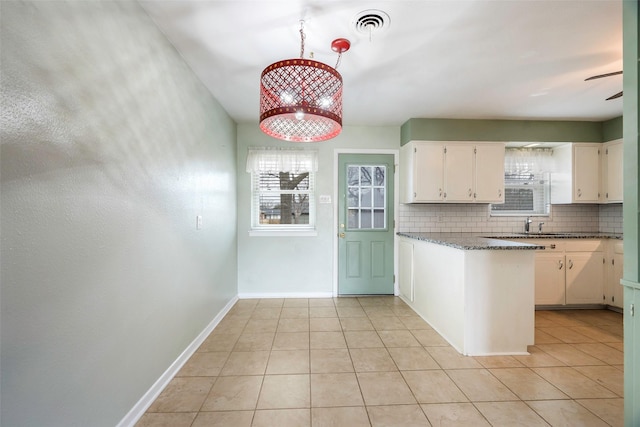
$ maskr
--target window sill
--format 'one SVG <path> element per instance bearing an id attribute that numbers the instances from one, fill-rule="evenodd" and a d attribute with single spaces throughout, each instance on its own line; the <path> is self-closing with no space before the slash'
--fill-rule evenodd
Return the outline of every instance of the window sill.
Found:
<path id="1" fill-rule="evenodd" d="M 250 237 L 316 237 L 318 232 L 314 229 L 285 229 L 263 230 L 254 229 L 248 231 Z"/>

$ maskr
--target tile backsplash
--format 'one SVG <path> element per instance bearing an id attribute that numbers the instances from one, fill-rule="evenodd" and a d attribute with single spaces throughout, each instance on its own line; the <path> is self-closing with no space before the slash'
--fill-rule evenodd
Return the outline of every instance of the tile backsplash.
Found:
<path id="1" fill-rule="evenodd" d="M 622 203 L 617 204 L 603 205 L 599 205 L 599 231 L 609 233 L 623 233 L 623 222 Z"/>
<path id="2" fill-rule="evenodd" d="M 524 221 L 527 216 L 490 216 L 489 205 L 483 204 L 401 204 L 399 210 L 399 232 L 461 232 L 484 233 L 511 233 L 524 231 Z M 551 210 L 551 215 L 547 217 L 539 216 L 532 216 L 531 231 L 537 231 L 539 222 L 544 222 L 543 230 L 549 232 L 597 232 L 622 233 L 622 204 L 600 205 L 593 204 L 582 205 L 574 204 L 572 205 L 552 205 Z"/>

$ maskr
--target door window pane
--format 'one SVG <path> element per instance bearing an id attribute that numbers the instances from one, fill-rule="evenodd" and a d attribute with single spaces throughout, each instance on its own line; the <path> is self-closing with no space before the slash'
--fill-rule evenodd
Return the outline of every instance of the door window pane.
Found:
<path id="1" fill-rule="evenodd" d="M 356 229 L 360 228 L 359 216 L 358 215 L 359 211 L 356 209 L 349 209 L 347 213 L 347 225 L 348 229 Z"/>
<path id="2" fill-rule="evenodd" d="M 361 190 L 361 207 L 371 207 L 371 188 L 363 187 Z"/>
<path id="3" fill-rule="evenodd" d="M 349 186 L 357 186 L 359 183 L 359 168 L 356 166 L 349 166 L 347 170 L 347 182 Z"/>
<path id="4" fill-rule="evenodd" d="M 386 185 L 386 165 L 348 165 L 347 168 L 347 228 L 351 230 L 358 229 L 364 230 L 369 229 L 383 229 L 387 228 Z"/>
<path id="5" fill-rule="evenodd" d="M 385 202 L 384 204 L 385 194 L 385 189 L 383 188 L 375 188 L 374 191 L 374 207 L 380 207 L 384 208 Z"/>
<path id="6" fill-rule="evenodd" d="M 379 209 L 375 209 L 374 212 L 374 224 L 373 228 L 380 229 L 385 227 L 384 218 L 385 220 L 384 210 Z"/>
<path id="7" fill-rule="evenodd" d="M 347 206 L 350 207 L 358 207 L 359 205 L 359 190 L 361 190 L 357 187 L 350 187 L 348 190 L 347 202 Z"/>
<path id="8" fill-rule="evenodd" d="M 372 226 L 372 222 L 371 211 L 367 209 L 368 210 L 361 210 L 361 229 L 369 229 L 373 228 Z"/>
<path id="9" fill-rule="evenodd" d="M 373 185 L 380 186 L 385 186 L 385 169 L 387 168 L 378 166 L 376 167 L 375 168 L 375 184 Z"/>
<path id="10" fill-rule="evenodd" d="M 371 172 L 372 168 L 371 167 L 363 166 L 361 169 L 360 179 L 361 179 L 360 185 L 363 186 L 370 186 L 372 181 L 371 178 Z"/>

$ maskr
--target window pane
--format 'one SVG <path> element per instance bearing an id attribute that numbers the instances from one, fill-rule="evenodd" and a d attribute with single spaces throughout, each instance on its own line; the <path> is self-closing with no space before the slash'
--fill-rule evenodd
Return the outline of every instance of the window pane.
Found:
<path id="1" fill-rule="evenodd" d="M 505 204 L 497 204 L 493 206 L 493 209 L 497 211 L 534 211 L 534 193 L 533 189 L 505 188 Z"/>
<path id="2" fill-rule="evenodd" d="M 374 185 L 379 186 L 384 186 L 385 184 L 385 173 L 386 167 L 382 166 L 382 167 L 378 166 L 376 167 L 375 168 L 375 178 Z"/>
<path id="3" fill-rule="evenodd" d="M 384 229 L 385 227 L 385 219 L 384 210 L 379 209 L 375 209 L 374 212 L 374 227 L 372 228 L 379 229 Z"/>
<path id="4" fill-rule="evenodd" d="M 349 209 L 347 213 L 348 218 L 347 219 L 347 223 L 348 229 L 356 229 L 360 228 L 359 225 L 358 210 L 356 209 Z"/>
<path id="5" fill-rule="evenodd" d="M 361 229 L 368 229 L 372 228 L 372 218 L 371 211 L 367 209 L 367 210 L 362 209 L 361 214 Z"/>
<path id="6" fill-rule="evenodd" d="M 347 173 L 347 181 L 349 186 L 357 186 L 359 183 L 359 167 L 357 166 L 348 166 Z"/>
<path id="7" fill-rule="evenodd" d="M 384 188 L 375 188 L 374 191 L 374 207 L 384 207 L 384 192 L 385 192 Z"/>
<path id="8" fill-rule="evenodd" d="M 359 205 L 359 188 L 357 187 L 352 187 L 348 189 L 347 202 L 347 206 L 350 207 L 358 207 Z"/>
<path id="9" fill-rule="evenodd" d="M 361 206 L 364 207 L 371 207 L 371 201 L 372 203 L 371 196 L 371 189 L 369 188 L 362 188 L 361 191 Z"/>
<path id="10" fill-rule="evenodd" d="M 367 166 L 363 166 L 362 168 L 361 166 L 361 173 L 360 178 L 361 180 L 360 185 L 363 186 L 370 186 L 372 182 L 371 176 L 371 172 L 372 168 Z"/>
<path id="11" fill-rule="evenodd" d="M 259 220 L 259 224 L 309 224 L 309 199 L 308 195 L 292 194 L 260 194 L 259 199 L 260 213 Z"/>

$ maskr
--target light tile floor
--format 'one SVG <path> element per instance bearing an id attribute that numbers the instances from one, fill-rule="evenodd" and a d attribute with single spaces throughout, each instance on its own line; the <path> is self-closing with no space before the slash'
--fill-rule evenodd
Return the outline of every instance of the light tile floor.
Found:
<path id="1" fill-rule="evenodd" d="M 623 426 L 623 367 L 622 314 L 603 310 L 537 311 L 535 345 L 528 356 L 466 357 L 460 355 L 401 300 L 395 297 L 239 300 L 141 418 L 137 426 L 201 427 L 206 426 L 296 426 L 490 426 Z"/>

